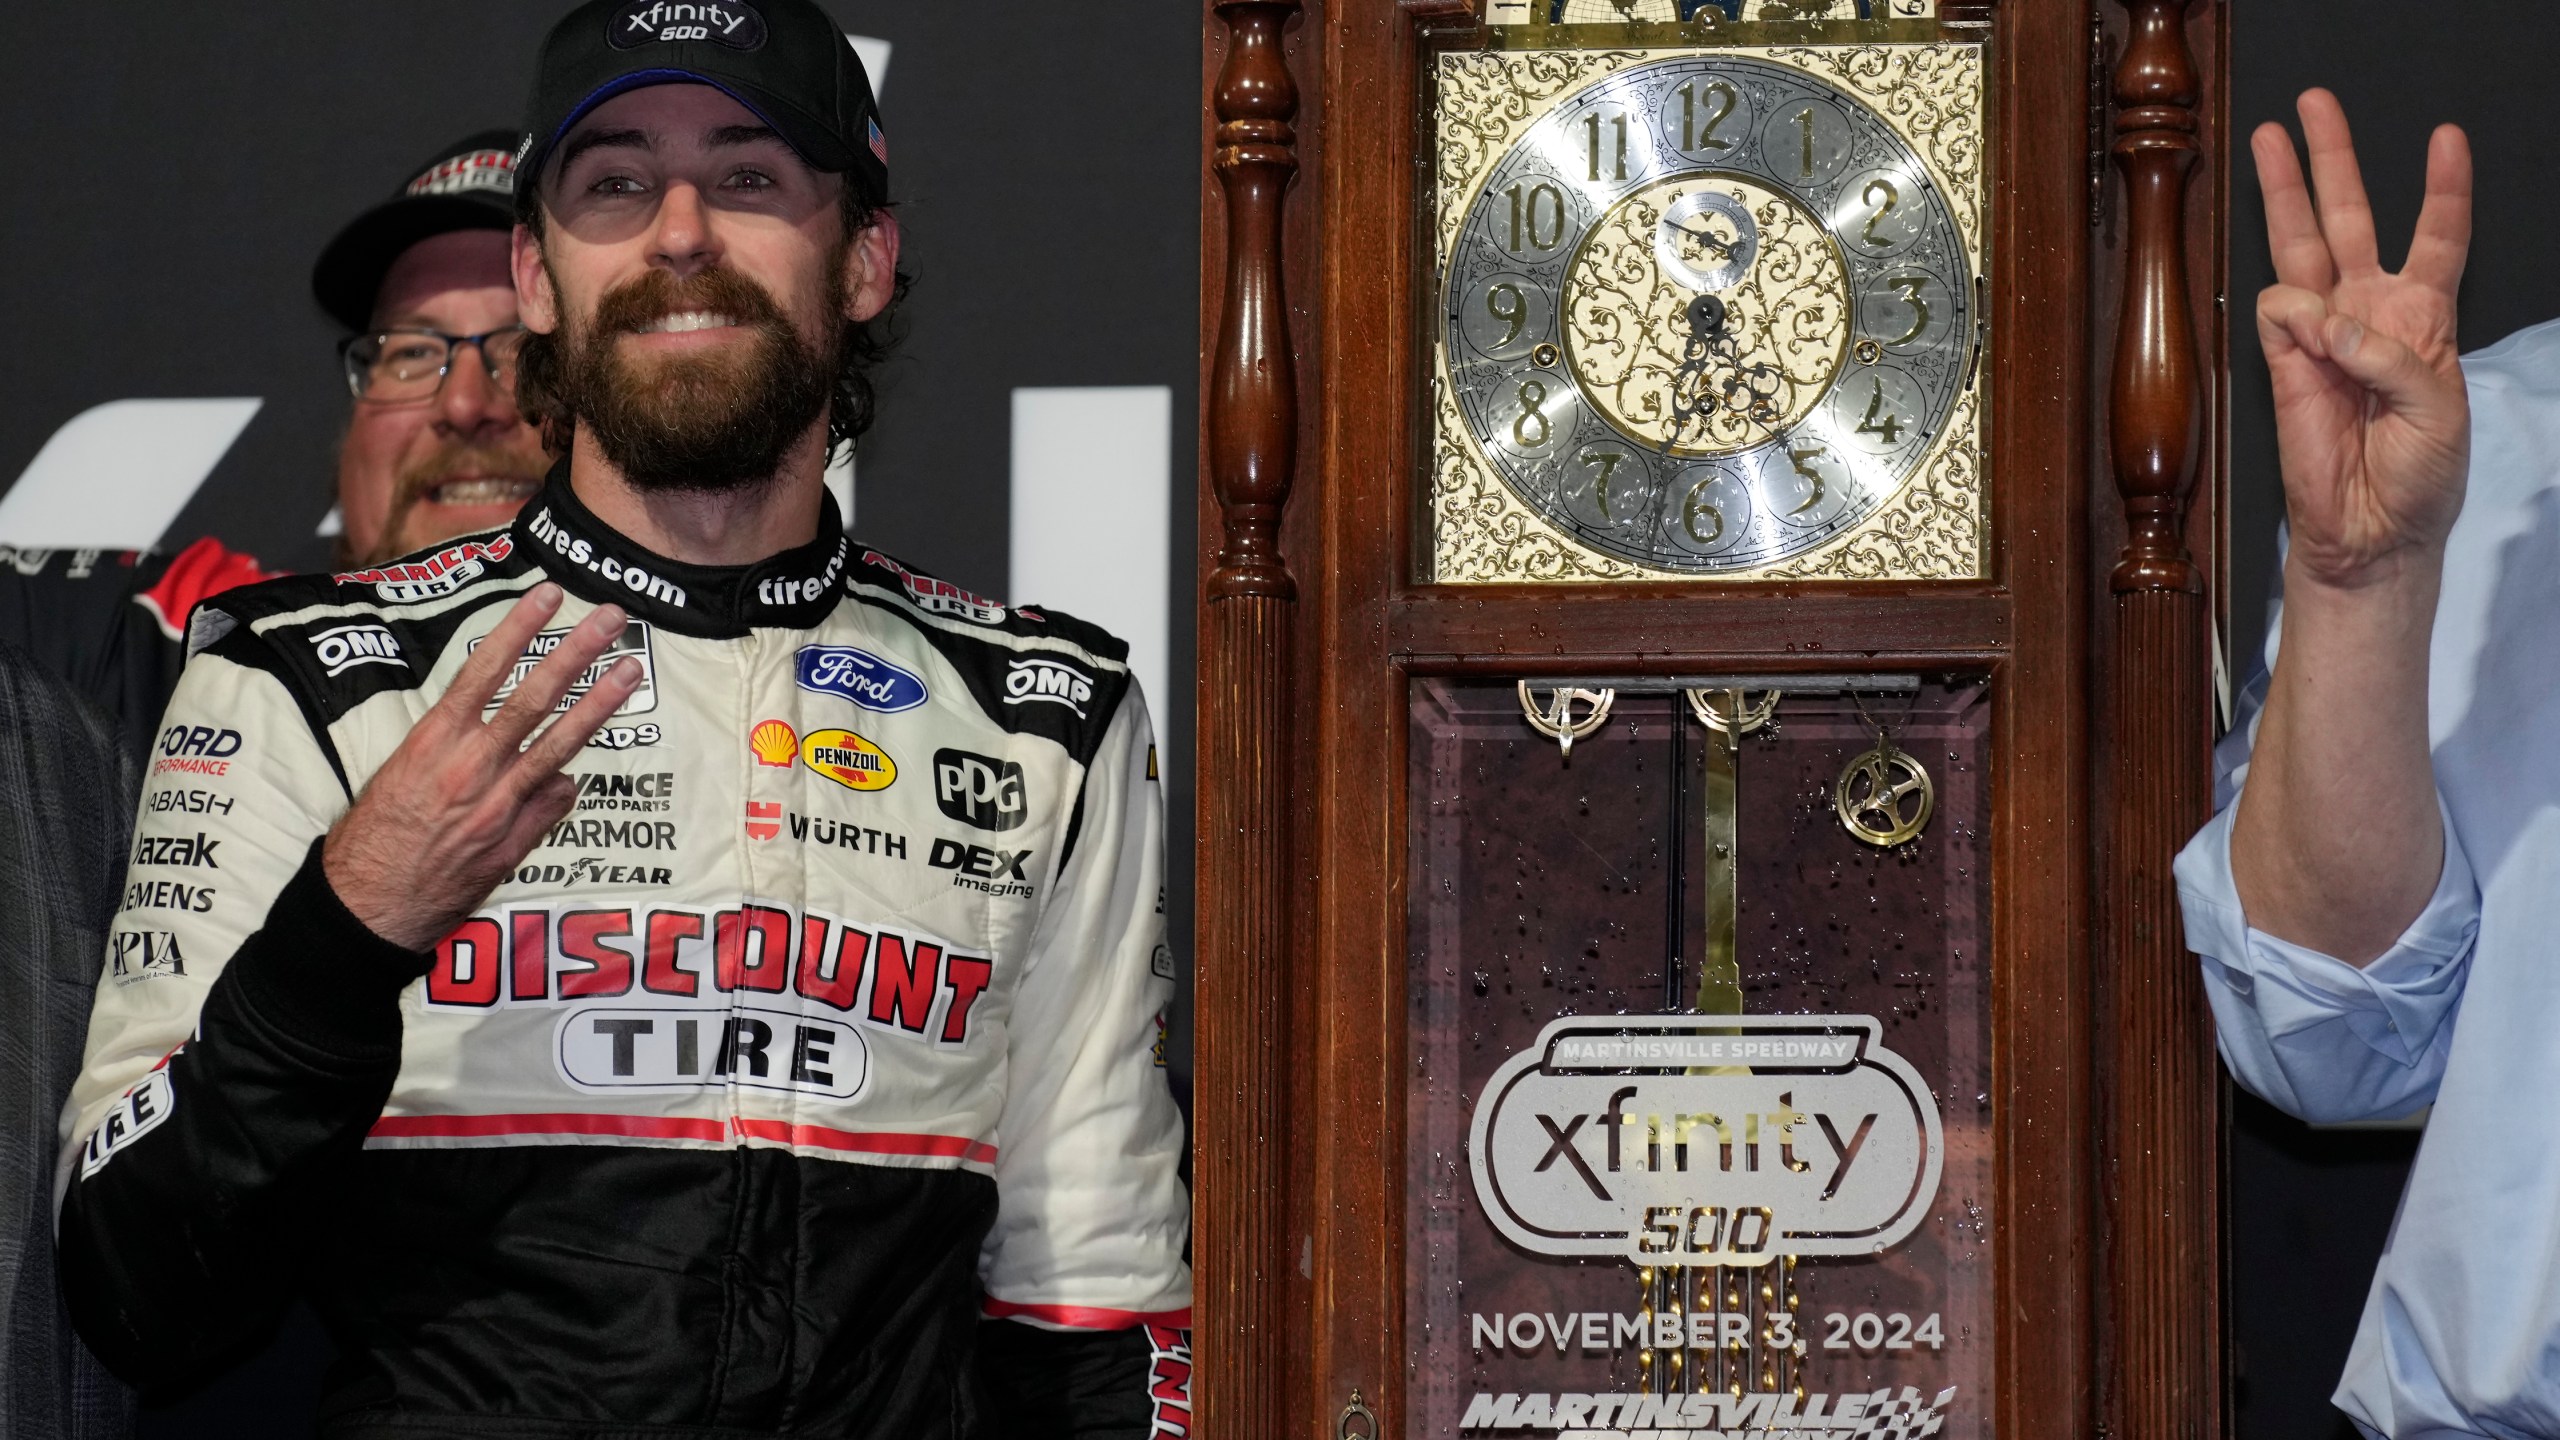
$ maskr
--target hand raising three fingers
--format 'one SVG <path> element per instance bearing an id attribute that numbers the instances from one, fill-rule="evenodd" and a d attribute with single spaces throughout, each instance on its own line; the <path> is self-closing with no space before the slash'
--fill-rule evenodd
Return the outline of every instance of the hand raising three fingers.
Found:
<path id="1" fill-rule="evenodd" d="M 575 782 L 561 770 L 636 688 L 641 667 L 627 656 L 614 664 L 573 707 L 536 733 L 577 681 L 624 631 L 625 612 L 611 604 L 598 608 L 560 640 L 492 713 L 486 713 L 502 682 L 564 598 L 558 586 L 544 582 L 515 604 L 463 665 L 450 686 L 376 773 L 326 839 L 323 862 L 329 882 L 348 909 L 376 935 L 412 950 L 423 950 L 443 937 L 480 904 L 575 803 Z"/>
<path id="2" fill-rule="evenodd" d="M 2344 112 L 2333 94 L 2316 88 L 2301 96 L 2298 107 L 2310 159 L 2310 186 L 2282 125 L 2262 125 L 2252 139 L 2277 281 L 2258 298 L 2259 331 L 2271 374 L 2294 557 L 2314 578 L 2344 586 L 2359 584 L 2414 550 L 2440 546 L 2460 508 L 2468 466 L 2470 422 L 2456 339 L 2456 296 L 2470 241 L 2471 163 L 2467 141 L 2458 127 L 2440 126 L 2430 141 L 2425 199 L 2404 267 L 2395 274 L 2380 266 L 2374 223 Z"/>

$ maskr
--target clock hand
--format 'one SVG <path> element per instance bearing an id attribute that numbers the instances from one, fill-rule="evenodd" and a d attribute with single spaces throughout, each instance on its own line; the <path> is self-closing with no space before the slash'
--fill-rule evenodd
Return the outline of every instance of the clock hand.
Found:
<path id="1" fill-rule="evenodd" d="M 1696 241 L 1708 249 L 1725 258 L 1732 258 L 1736 252 L 1736 243 L 1723 241 L 1707 230 L 1693 230 L 1675 223 L 1669 227 L 1677 233 Z"/>

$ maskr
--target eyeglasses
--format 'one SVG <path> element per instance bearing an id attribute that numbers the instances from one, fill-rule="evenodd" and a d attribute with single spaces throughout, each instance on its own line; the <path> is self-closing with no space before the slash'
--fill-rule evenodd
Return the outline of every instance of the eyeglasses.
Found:
<path id="1" fill-rule="evenodd" d="M 514 387 L 516 362 L 527 331 L 520 323 L 476 335 L 453 335 L 426 328 L 396 328 L 348 337 L 339 347 L 344 375 L 353 397 L 363 402 L 390 403 L 422 401 L 438 395 L 459 347 L 476 346 L 491 383 L 511 393 Z"/>

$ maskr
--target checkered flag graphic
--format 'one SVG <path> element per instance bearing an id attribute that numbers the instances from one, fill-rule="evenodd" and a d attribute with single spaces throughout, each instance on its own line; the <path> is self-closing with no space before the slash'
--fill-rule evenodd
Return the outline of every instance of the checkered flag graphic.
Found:
<path id="1" fill-rule="evenodd" d="M 1854 1434 L 1861 1440 L 1917 1440 L 1936 1435 L 1944 1425 L 1944 1412 L 1957 1393 L 1956 1387 L 1949 1387 L 1937 1393 L 1934 1399 L 1924 1403 L 1917 1388 L 1904 1386 L 1899 1394 L 1869 1408 Z"/>

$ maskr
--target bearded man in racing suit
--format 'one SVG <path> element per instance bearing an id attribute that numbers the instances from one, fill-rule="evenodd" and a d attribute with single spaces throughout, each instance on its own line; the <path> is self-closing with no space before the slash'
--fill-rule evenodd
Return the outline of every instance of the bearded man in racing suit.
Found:
<path id="1" fill-rule="evenodd" d="M 528 341 L 520 387 L 568 456 L 512 526 L 364 571 L 254 585 L 195 611 L 187 667 L 157 743 L 56 1184 L 62 1281 L 83 1337 L 125 1377 L 165 1389 L 222 1365 L 298 1287 L 312 1296 L 341 1349 L 321 1418 L 328 1436 L 1187 1434 L 1188 1286 L 1180 1120 L 1151 1050 L 1171 988 L 1161 913 L 1162 828 L 1149 725 L 1118 640 L 1066 616 L 985 601 L 849 541 L 820 480 L 828 453 L 869 419 L 860 363 L 899 285 L 882 134 L 858 60 L 812 0 L 600 0 L 569 15 L 544 45 L 521 181 L 514 269 Z"/>

